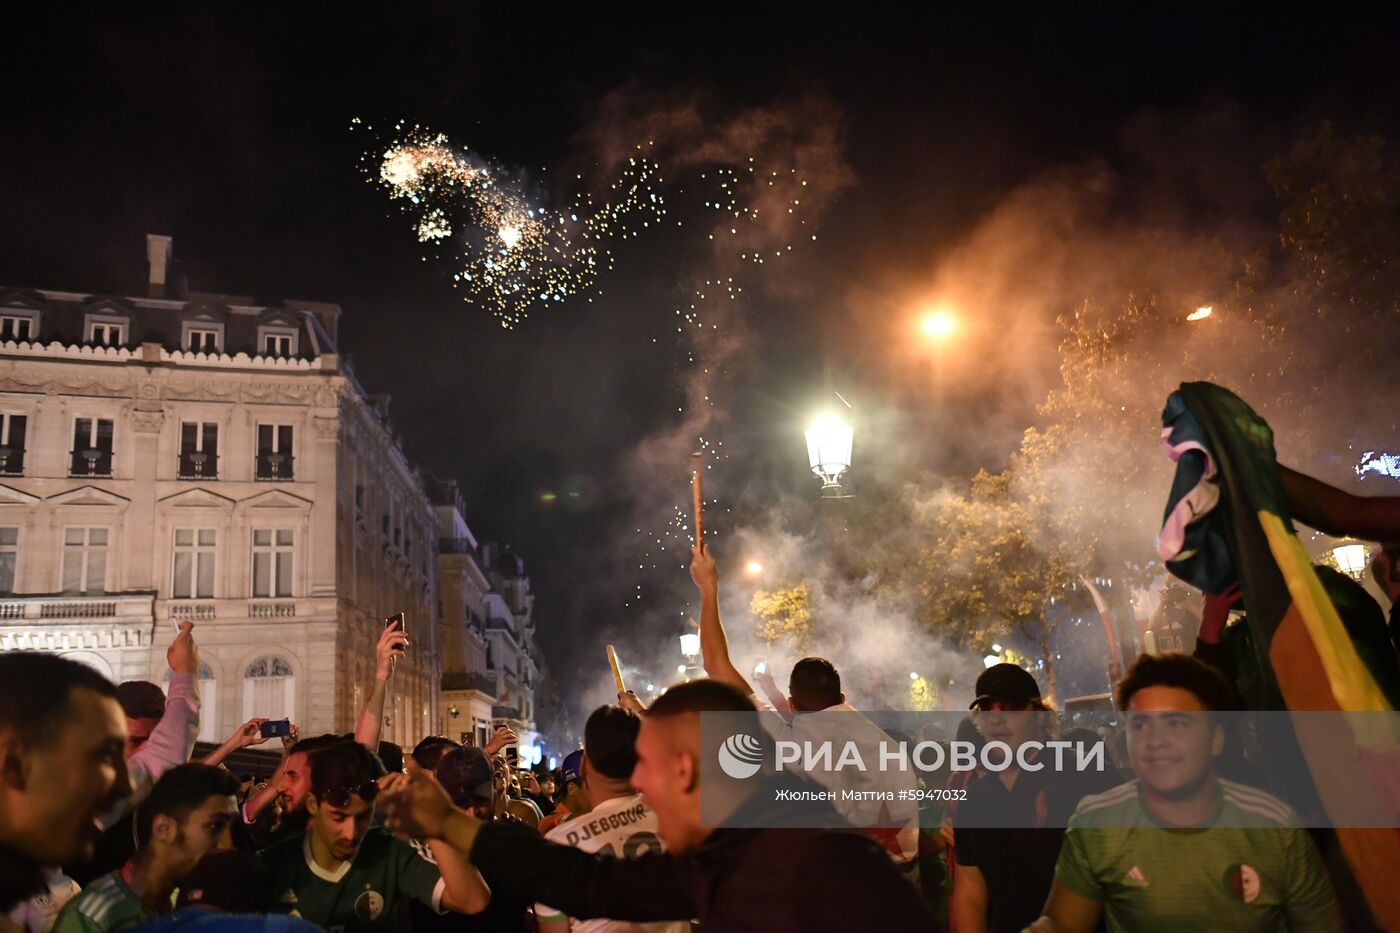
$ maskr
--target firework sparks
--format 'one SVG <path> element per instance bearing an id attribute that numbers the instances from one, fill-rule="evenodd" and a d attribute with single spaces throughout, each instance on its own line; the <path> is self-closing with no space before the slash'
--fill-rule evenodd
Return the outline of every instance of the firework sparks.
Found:
<path id="1" fill-rule="evenodd" d="M 487 308 L 506 329 L 521 323 L 535 307 L 593 293 L 599 275 L 612 269 L 615 261 L 608 244 L 615 239 L 632 237 L 660 221 L 666 211 L 657 165 L 642 155 L 641 145 L 601 200 L 585 191 L 560 203 L 531 189 L 522 176 L 452 144 L 445 135 L 397 125 L 395 142 L 365 157 L 362 165 L 368 181 L 380 187 L 410 215 L 419 242 L 457 248 L 458 270 L 452 279 L 468 301 Z"/>

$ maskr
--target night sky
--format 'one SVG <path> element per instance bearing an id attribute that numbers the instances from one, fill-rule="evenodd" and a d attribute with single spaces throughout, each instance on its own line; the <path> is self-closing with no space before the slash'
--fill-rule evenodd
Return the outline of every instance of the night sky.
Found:
<path id="1" fill-rule="evenodd" d="M 194 291 L 331 301 L 342 305 L 341 345 L 368 391 L 388 394 L 409 455 L 429 473 L 461 480 L 475 532 L 510 544 L 526 559 L 538 597 L 536 617 L 546 651 L 567 682 L 606 630 L 627 628 L 620 601 L 597 585 L 628 553 L 622 461 L 675 413 L 684 371 L 673 337 L 680 250 L 667 236 L 622 244 L 600 300 L 551 306 L 509 332 L 451 288 L 452 263 L 426 260 L 406 221 L 364 177 L 359 160 L 374 140 L 348 128 L 356 116 L 383 128 L 405 118 L 546 179 L 578 161 L 600 98 L 612 92 L 702 96 L 715 116 L 816 94 L 837 112 L 852 181 L 822 220 L 819 238 L 778 273 L 789 280 L 742 311 L 764 360 L 736 394 L 731 431 L 754 452 L 745 495 L 767 486 L 807 495 L 800 430 L 827 373 L 916 426 L 926 399 L 900 388 L 881 350 L 941 258 L 1018 185 L 1057 167 L 1097 160 L 1131 185 L 1180 161 L 1170 148 L 1144 156 L 1143 136 L 1218 152 L 1207 175 L 1244 181 L 1222 200 L 1198 177 L 1174 201 L 1183 225 L 1266 221 L 1272 207 L 1259 165 L 1330 118 L 1346 133 L 1394 131 L 1400 94 L 1400 15 L 1320 10 L 1303 16 L 1190 13 L 1143 19 L 1107 9 L 924 4 L 813 15 L 811 4 L 770 12 L 763 5 L 596 5 L 592 7 L 456 3 L 382 5 L 173 6 L 136 11 L 3 13 L 0 284 L 141 294 L 146 232 L 169 233 Z M 936 466 L 957 471 L 996 463 L 995 450 L 943 441 Z M 1034 412 L 979 392 L 954 399 L 991 405 L 1011 427 L 1028 425 Z M 566 505 L 541 503 L 541 492 L 580 492 Z M 1155 122 L 1191 132 L 1146 131 Z"/>

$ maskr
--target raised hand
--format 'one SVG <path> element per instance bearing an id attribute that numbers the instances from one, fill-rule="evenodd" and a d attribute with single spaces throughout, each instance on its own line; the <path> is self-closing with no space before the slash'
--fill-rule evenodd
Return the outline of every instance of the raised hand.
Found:
<path id="1" fill-rule="evenodd" d="M 179 632 L 167 651 L 167 663 L 174 674 L 187 674 L 198 676 L 199 660 L 198 650 L 192 636 L 193 623 L 187 620 L 179 622 Z"/>
<path id="2" fill-rule="evenodd" d="M 482 750 L 489 756 L 494 755 L 509 745 L 518 744 L 518 736 L 513 730 L 503 725 L 498 725 L 491 737 Z"/>
<path id="3" fill-rule="evenodd" d="M 261 735 L 261 726 L 270 720 L 256 717 L 239 727 L 231 740 L 240 748 L 263 744 L 268 741 L 268 737 Z"/>
<path id="4" fill-rule="evenodd" d="M 386 626 L 379 637 L 376 649 L 376 680 L 385 682 L 392 676 L 398 660 L 410 644 L 404 632 L 396 627 Z"/>
<path id="5" fill-rule="evenodd" d="M 702 592 L 715 590 L 718 585 L 719 574 L 717 566 L 713 560 L 706 545 L 702 544 L 692 547 L 692 561 L 690 567 L 690 574 L 693 582 Z"/>

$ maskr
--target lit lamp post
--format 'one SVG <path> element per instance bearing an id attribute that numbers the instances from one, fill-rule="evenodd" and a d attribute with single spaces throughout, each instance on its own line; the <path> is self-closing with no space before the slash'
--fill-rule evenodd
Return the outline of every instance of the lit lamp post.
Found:
<path id="1" fill-rule="evenodd" d="M 1345 544 L 1332 549 L 1331 554 L 1333 561 L 1338 569 L 1355 580 L 1359 581 L 1363 579 L 1366 570 L 1368 554 L 1365 544 Z"/>
<path id="2" fill-rule="evenodd" d="M 681 652 L 685 660 L 685 664 L 678 669 L 678 673 L 685 673 L 695 668 L 696 660 L 700 653 L 700 636 L 695 633 L 686 633 L 679 636 Z"/>
<path id="3" fill-rule="evenodd" d="M 811 470 L 824 482 L 820 493 L 823 498 L 843 498 L 839 479 L 851 466 L 853 442 L 853 428 L 835 415 L 827 414 L 818 418 L 805 433 Z"/>

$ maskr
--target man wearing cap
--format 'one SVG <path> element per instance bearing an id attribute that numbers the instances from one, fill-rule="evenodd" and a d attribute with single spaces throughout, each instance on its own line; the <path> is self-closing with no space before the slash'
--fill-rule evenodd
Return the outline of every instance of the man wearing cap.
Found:
<path id="1" fill-rule="evenodd" d="M 593 712 L 585 724 L 583 757 L 581 763 L 582 781 L 593 804 L 589 812 L 548 832 L 545 839 L 588 852 L 618 858 L 632 858 L 662 849 L 656 813 L 644 804 L 641 796 L 629 782 L 637 761 L 635 746 L 640 727 L 640 717 L 618 706 L 604 705 Z M 575 920 L 546 904 L 536 904 L 536 918 L 543 933 L 659 933 L 689 933 L 689 922 L 662 922 L 639 924 L 600 918 Z"/>
<path id="2" fill-rule="evenodd" d="M 1049 738 L 1048 709 L 1032 676 L 1017 665 L 1002 662 L 984 670 L 976 682 L 976 698 L 971 705 L 975 723 L 987 743 L 1003 743 L 1012 752 L 1005 770 L 991 771 L 971 784 L 955 815 L 954 840 L 958 864 L 950 906 L 951 927 L 959 933 L 1017 933 L 1038 918 L 1054 879 L 1054 873 L 1066 822 L 1081 798 L 1121 782 L 1116 773 L 1058 771 L 1029 751 L 1023 756 L 1017 754 L 1025 743 Z M 1041 763 L 1040 769 L 1022 769 L 1017 762 L 1022 756 L 1029 763 Z"/>
<path id="3" fill-rule="evenodd" d="M 515 820 L 503 810 L 504 797 L 492 761 L 482 749 L 469 746 L 450 749 L 438 760 L 434 773 L 455 804 L 482 821 Z M 440 915 L 419 902 L 411 906 L 411 930 L 420 933 L 519 933 L 529 906 L 527 902 L 504 894 L 492 882 L 492 865 L 483 865 L 478 869 L 489 894 L 489 901 L 485 910 L 469 916 Z"/>
<path id="4" fill-rule="evenodd" d="M 565 790 L 564 797 L 551 814 L 542 819 L 537 828 L 542 835 L 546 835 L 563 822 L 589 811 L 592 805 L 580 776 L 584 750 L 578 749 L 566 756 L 561 766 L 562 778 Z"/>

